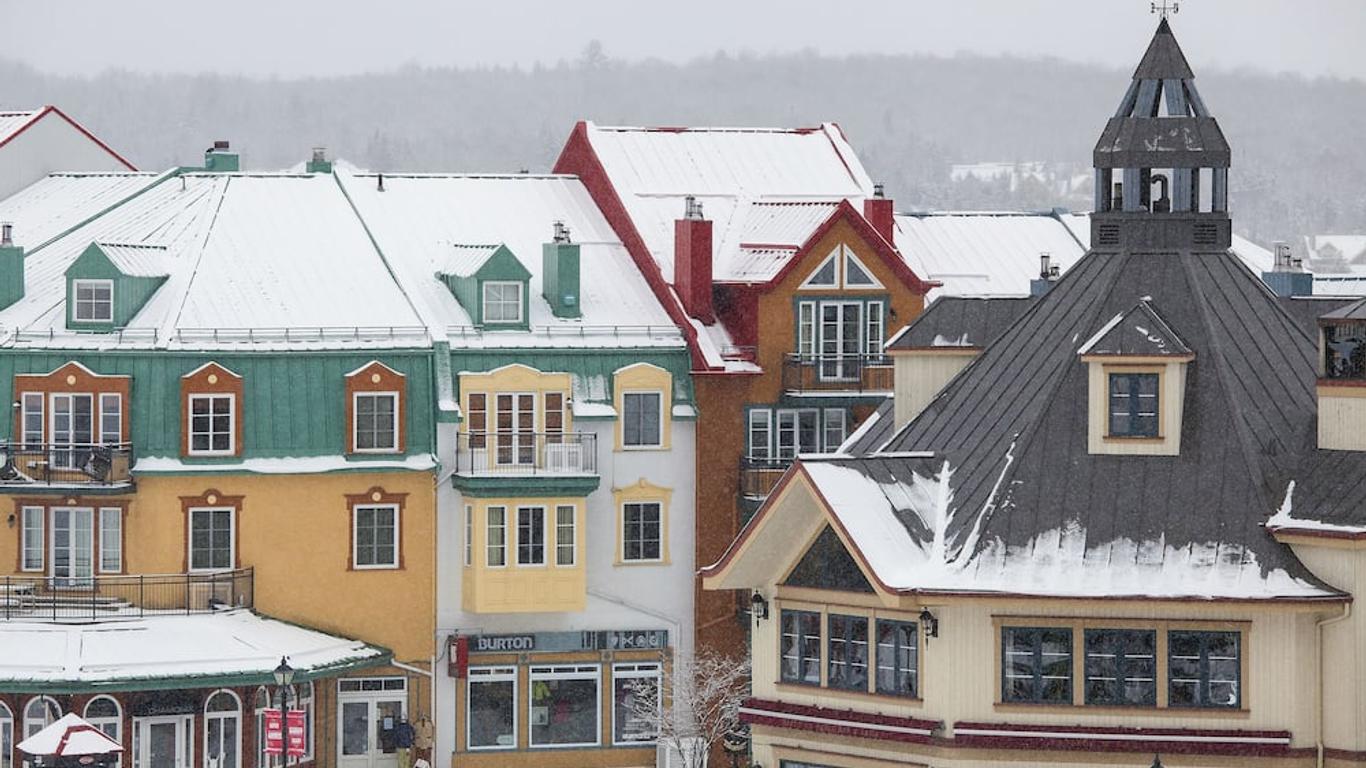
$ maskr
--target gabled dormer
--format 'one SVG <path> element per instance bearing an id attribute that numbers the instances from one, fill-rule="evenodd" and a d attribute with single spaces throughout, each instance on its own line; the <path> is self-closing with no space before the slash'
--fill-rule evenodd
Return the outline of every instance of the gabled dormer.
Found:
<path id="1" fill-rule="evenodd" d="M 66 270 L 66 308 L 67 327 L 72 330 L 107 331 L 126 326 L 168 276 L 166 248 L 156 245 L 92 242 Z"/>
<path id="2" fill-rule="evenodd" d="M 1088 367 L 1088 453 L 1093 454 L 1148 455 L 1179 455 L 1188 365 L 1196 356 L 1147 300 L 1141 300 L 1131 310 L 1115 316 L 1083 345 L 1077 354 Z"/>
<path id="3" fill-rule="evenodd" d="M 473 324 L 486 330 L 526 330 L 529 326 L 528 287 L 531 274 L 506 245 L 451 245 L 438 264 L 436 277 L 444 283 L 470 316 Z"/>

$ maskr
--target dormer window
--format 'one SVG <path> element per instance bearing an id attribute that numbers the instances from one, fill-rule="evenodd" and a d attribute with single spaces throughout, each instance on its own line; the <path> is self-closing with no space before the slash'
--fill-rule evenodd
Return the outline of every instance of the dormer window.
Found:
<path id="1" fill-rule="evenodd" d="M 1159 391 L 1160 373 L 1109 373 L 1109 437 L 1158 437 Z"/>
<path id="2" fill-rule="evenodd" d="M 483 295 L 483 319 L 485 324 L 519 324 L 523 322 L 522 283 L 509 281 L 490 281 L 482 283 Z"/>
<path id="3" fill-rule="evenodd" d="M 72 319 L 77 322 L 91 322 L 108 323 L 113 321 L 113 281 L 100 279 L 73 280 L 73 292 Z"/>

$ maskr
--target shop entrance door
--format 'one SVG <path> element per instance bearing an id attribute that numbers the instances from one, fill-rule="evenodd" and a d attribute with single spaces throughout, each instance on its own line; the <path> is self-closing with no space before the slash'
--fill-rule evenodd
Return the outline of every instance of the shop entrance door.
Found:
<path id="1" fill-rule="evenodd" d="M 177 715 L 135 718 L 135 755 L 137 768 L 189 768 L 190 747 L 193 727 L 193 716 Z"/>
<path id="2" fill-rule="evenodd" d="M 338 768 L 398 768 L 397 748 L 394 742 L 394 731 L 406 715 L 406 680 L 401 678 L 340 679 L 338 698 Z"/>

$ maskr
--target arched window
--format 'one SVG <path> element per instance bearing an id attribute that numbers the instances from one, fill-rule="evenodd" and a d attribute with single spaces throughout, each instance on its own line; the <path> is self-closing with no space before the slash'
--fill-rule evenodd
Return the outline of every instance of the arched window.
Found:
<path id="1" fill-rule="evenodd" d="M 236 694 L 228 690 L 219 690 L 210 695 L 205 703 L 204 736 L 204 768 L 240 768 L 241 729 L 240 724 L 240 702 Z"/>
<path id="2" fill-rule="evenodd" d="M 122 715 L 120 706 L 116 700 L 108 696 L 97 696 L 87 703 L 84 710 L 84 718 L 118 743 L 122 744 Z M 113 765 L 117 767 L 121 764 L 121 757 L 116 759 Z"/>
<path id="3" fill-rule="evenodd" d="M 45 695 L 32 698 L 25 707 L 24 714 L 24 738 L 34 735 L 61 717 L 62 713 L 60 705 L 52 698 Z M 28 765 L 27 760 L 24 765 Z"/>
<path id="4" fill-rule="evenodd" d="M 11 710 L 4 702 L 0 702 L 0 768 L 12 768 L 12 760 L 14 743 L 13 716 Z"/>
<path id="5" fill-rule="evenodd" d="M 257 768 L 265 768 L 272 765 L 272 756 L 266 753 L 264 710 L 271 706 L 271 696 L 267 689 L 263 686 L 257 689 L 254 701 L 257 759 Z"/>

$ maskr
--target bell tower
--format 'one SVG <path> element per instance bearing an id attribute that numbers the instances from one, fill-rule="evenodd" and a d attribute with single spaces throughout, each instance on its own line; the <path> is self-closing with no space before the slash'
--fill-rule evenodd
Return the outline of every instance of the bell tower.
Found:
<path id="1" fill-rule="evenodd" d="M 1091 230 L 1092 251 L 1151 250 L 1223 251 L 1231 246 L 1231 224 L 1228 213 L 1228 171 L 1231 159 L 1230 148 L 1215 118 L 1209 113 L 1194 84 L 1194 76 L 1164 14 L 1115 115 L 1110 118 L 1094 150 L 1095 196 Z"/>

